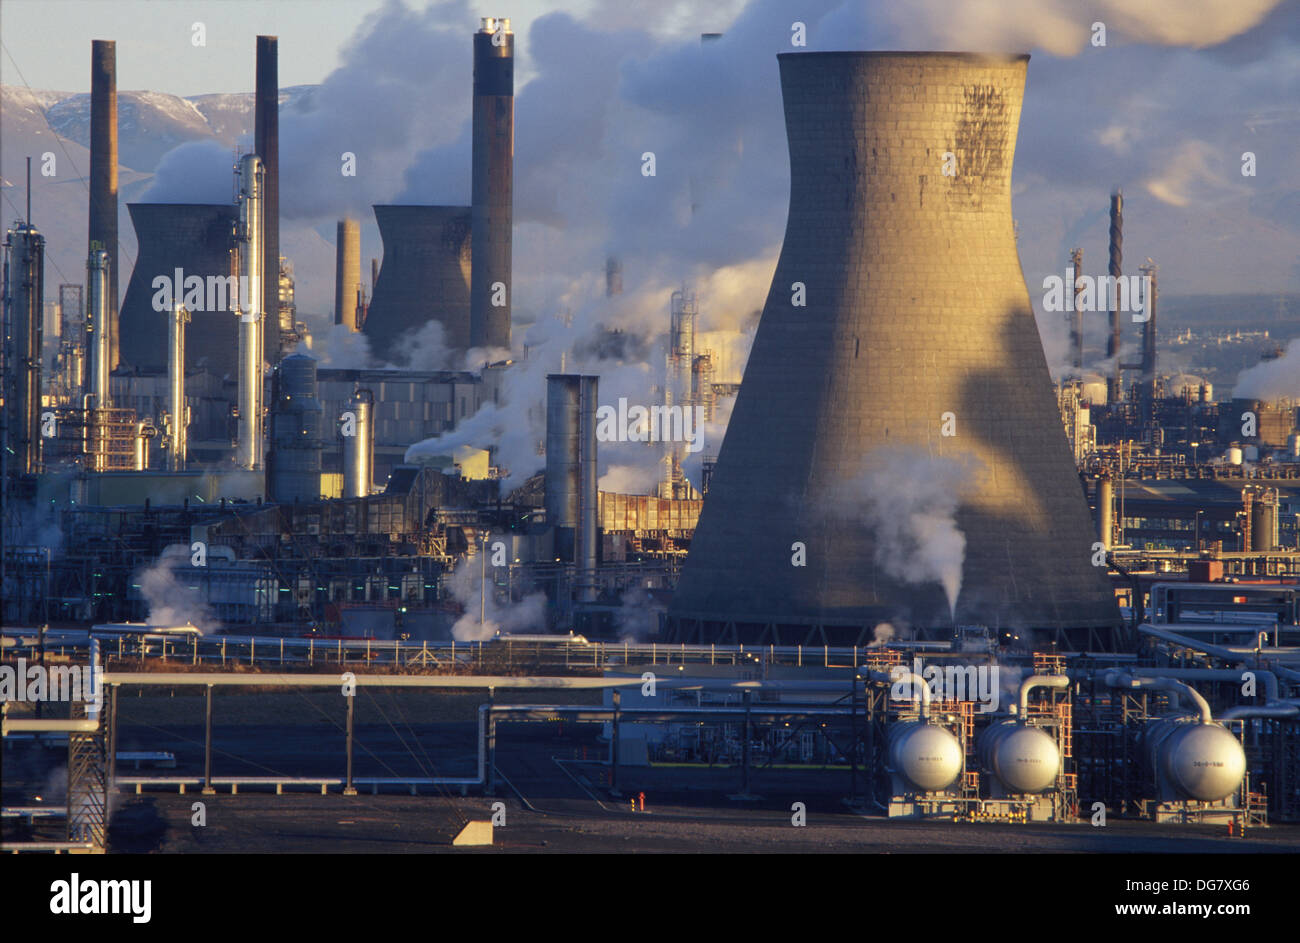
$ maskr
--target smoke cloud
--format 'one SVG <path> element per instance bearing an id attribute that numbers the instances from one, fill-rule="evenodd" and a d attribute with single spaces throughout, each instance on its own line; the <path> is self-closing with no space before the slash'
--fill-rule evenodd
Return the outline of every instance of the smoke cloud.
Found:
<path id="1" fill-rule="evenodd" d="M 895 447 L 875 450 L 866 460 L 863 471 L 845 484 L 841 493 L 874 535 L 876 565 L 890 576 L 910 585 L 937 582 L 942 586 L 953 616 L 961 589 L 966 539 L 956 522 L 956 510 L 978 476 L 976 460 L 933 457 L 919 447 Z"/>
<path id="2" fill-rule="evenodd" d="M 1271 401 L 1286 398 L 1300 401 L 1300 339 L 1292 340 L 1281 356 L 1272 360 L 1264 361 L 1245 370 L 1239 374 L 1232 394 L 1234 398 L 1253 399 Z"/>
<path id="3" fill-rule="evenodd" d="M 193 626 L 206 635 L 215 633 L 220 627 L 220 622 L 204 600 L 198 588 L 181 582 L 176 576 L 175 568 L 188 567 L 190 563 L 188 552 L 182 549 L 178 552 L 165 552 L 157 561 L 135 574 L 132 582 L 137 585 L 148 609 L 146 622 L 149 626 L 166 627 Z"/>
<path id="4" fill-rule="evenodd" d="M 493 568 L 489 565 L 485 568 L 481 559 L 465 557 L 448 578 L 446 584 L 453 597 L 464 609 L 464 614 L 453 624 L 452 635 L 457 641 L 479 641 L 491 639 L 498 634 L 522 633 L 533 634 L 547 632 L 545 593 L 537 592 L 526 595 L 517 601 L 499 601 L 492 580 Z M 484 617 L 480 623 L 480 606 Z"/>

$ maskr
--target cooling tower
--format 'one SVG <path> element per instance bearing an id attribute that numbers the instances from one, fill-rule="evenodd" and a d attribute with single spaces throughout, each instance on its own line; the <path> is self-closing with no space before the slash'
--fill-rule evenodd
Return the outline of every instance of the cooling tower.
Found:
<path id="1" fill-rule="evenodd" d="M 167 371 L 167 323 L 171 309 L 171 299 L 161 299 L 156 311 L 154 279 L 164 275 L 174 284 L 179 269 L 185 279 L 197 276 L 205 284 L 197 306 L 194 298 L 180 299 L 191 312 L 192 321 L 187 330 L 186 365 L 189 372 L 205 368 L 217 375 L 237 375 L 237 317 L 233 312 L 227 280 L 233 275 L 231 247 L 238 211 L 234 204 L 159 204 L 140 203 L 127 205 L 140 247 L 121 311 L 122 360 L 145 373 L 162 374 Z"/>
<path id="2" fill-rule="evenodd" d="M 115 368 L 120 362 L 118 247 L 118 137 L 115 41 L 94 40 L 92 44 L 91 80 L 90 187 L 88 236 L 90 251 L 107 251 L 109 270 L 108 319 L 109 370 Z"/>
<path id="3" fill-rule="evenodd" d="M 470 346 L 510 348 L 512 292 L 512 207 L 514 108 L 513 87 L 513 38 L 509 19 L 487 17 L 474 37 L 474 60 L 472 138 L 472 269 Z"/>
<path id="4" fill-rule="evenodd" d="M 263 203 L 264 219 L 263 260 L 261 271 L 267 274 L 262 287 L 264 316 L 262 320 L 263 350 L 269 362 L 274 363 L 279 360 L 280 350 L 279 286 L 277 274 L 279 270 L 278 131 L 278 37 L 259 34 L 256 39 L 256 51 L 254 152 L 261 157 L 265 172 Z"/>
<path id="5" fill-rule="evenodd" d="M 374 210 L 384 247 L 383 261 L 363 329 L 374 356 L 384 361 L 402 363 L 408 355 L 399 339 L 406 332 L 419 330 L 429 321 L 439 321 L 443 327 L 445 344 L 451 348 L 465 350 L 470 342 L 471 213 L 469 207 L 404 205 L 375 205 Z M 425 369 L 421 364 L 410 364 L 413 369 Z"/>
<path id="6" fill-rule="evenodd" d="M 941 53 L 800 53 L 779 55 L 791 167 L 791 192 L 784 245 L 697 530 L 669 614 L 673 640 L 862 643 L 882 620 L 951 638 L 953 623 L 984 623 L 999 630 L 1041 628 L 1078 644 L 1107 645 L 1119 615 L 1102 569 L 1089 565 L 1094 534 L 1060 418 L 1016 249 L 1011 212 L 1010 177 L 1028 58 Z M 949 576 L 961 579 L 953 616 L 945 593 Z"/>
<path id="7" fill-rule="evenodd" d="M 359 331 L 357 301 L 360 282 L 360 234 L 358 221 L 352 219 L 343 219 L 338 222 L 336 230 L 336 259 L 335 324 L 346 325 L 352 333 Z"/>

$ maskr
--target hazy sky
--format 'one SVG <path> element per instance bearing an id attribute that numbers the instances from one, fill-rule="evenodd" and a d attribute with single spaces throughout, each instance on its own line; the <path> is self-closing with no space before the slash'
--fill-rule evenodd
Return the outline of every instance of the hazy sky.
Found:
<path id="1" fill-rule="evenodd" d="M 121 90 L 145 89 L 184 96 L 209 93 L 250 91 L 254 53 L 253 34 L 280 35 L 280 85 L 317 84 L 342 63 L 341 51 L 367 17 L 384 7 L 388 0 L 2 0 L 0 18 L 7 54 L 0 55 L 0 81 L 22 85 L 13 63 L 32 88 L 89 92 L 89 44 L 92 39 L 115 39 L 118 44 L 118 85 Z M 499 4 L 472 3 L 475 15 L 510 16 L 515 33 L 524 34 L 533 20 L 549 12 L 564 10 L 579 19 L 597 19 L 614 28 L 647 19 L 642 25 L 661 36 L 723 30 L 743 4 L 740 0 L 692 2 L 654 0 L 652 17 L 643 16 L 628 2 L 624 11 L 611 11 L 603 0 L 504 0 Z M 206 45 L 200 49 L 191 42 L 196 21 L 206 26 Z M 519 49 L 520 80 L 529 78 L 526 49 Z M 407 0 L 407 6 L 420 10 L 432 6 L 434 0 Z"/>

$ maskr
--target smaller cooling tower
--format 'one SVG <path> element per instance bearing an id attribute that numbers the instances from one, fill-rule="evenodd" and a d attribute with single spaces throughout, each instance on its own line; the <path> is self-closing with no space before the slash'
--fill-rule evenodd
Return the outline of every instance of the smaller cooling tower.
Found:
<path id="1" fill-rule="evenodd" d="M 154 279 L 161 274 L 174 282 L 179 272 L 184 280 L 195 275 L 204 281 L 203 304 L 197 307 L 179 296 L 193 317 L 187 332 L 186 367 L 188 373 L 205 368 L 217 375 L 237 375 L 237 318 L 233 311 L 228 279 L 234 274 L 231 248 L 239 210 L 234 204 L 167 204 L 133 203 L 127 206 L 136 232 L 139 249 L 120 314 L 121 361 L 146 373 L 167 373 L 167 334 L 171 303 L 155 311 Z M 223 310 L 208 310 L 225 301 Z M 210 277 L 223 282 L 209 282 Z"/>
<path id="2" fill-rule="evenodd" d="M 322 406 L 317 396 L 317 365 L 315 360 L 303 354 L 294 354 L 283 359 L 273 372 L 271 416 L 271 446 L 268 462 L 267 484 L 270 500 L 282 503 L 316 501 L 320 499 Z"/>
<path id="3" fill-rule="evenodd" d="M 384 247 L 383 262 L 363 330 L 369 339 L 372 355 L 383 361 L 405 364 L 409 358 L 400 340 L 407 332 L 416 331 L 432 320 L 442 324 L 447 347 L 462 350 L 469 347 L 470 333 L 471 215 L 468 206 L 376 205 L 374 210 Z M 409 363 L 414 370 L 421 364 Z"/>

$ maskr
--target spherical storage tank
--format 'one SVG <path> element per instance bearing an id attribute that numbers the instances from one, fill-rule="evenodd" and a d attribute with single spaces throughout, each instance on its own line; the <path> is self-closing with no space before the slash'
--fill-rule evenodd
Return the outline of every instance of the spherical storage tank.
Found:
<path id="1" fill-rule="evenodd" d="M 1183 797 L 1205 801 L 1218 801 L 1231 795 L 1239 788 L 1244 777 L 1246 761 L 1242 745 L 1233 734 L 1217 723 L 1195 723 L 1171 721 L 1157 721 L 1148 726 L 1147 735 L 1152 765 Z"/>
<path id="2" fill-rule="evenodd" d="M 1042 729 L 1012 721 L 1006 721 L 986 729 L 979 739 L 978 749 L 980 762 L 1012 793 L 1042 793 L 1054 783 L 1060 768 L 1060 754 L 1054 738 Z"/>
<path id="3" fill-rule="evenodd" d="M 963 759 L 961 747 L 956 738 L 946 729 L 919 720 L 894 724 L 890 729 L 888 753 L 890 768 L 918 790 L 927 792 L 943 790 L 952 784 L 961 773 Z"/>

